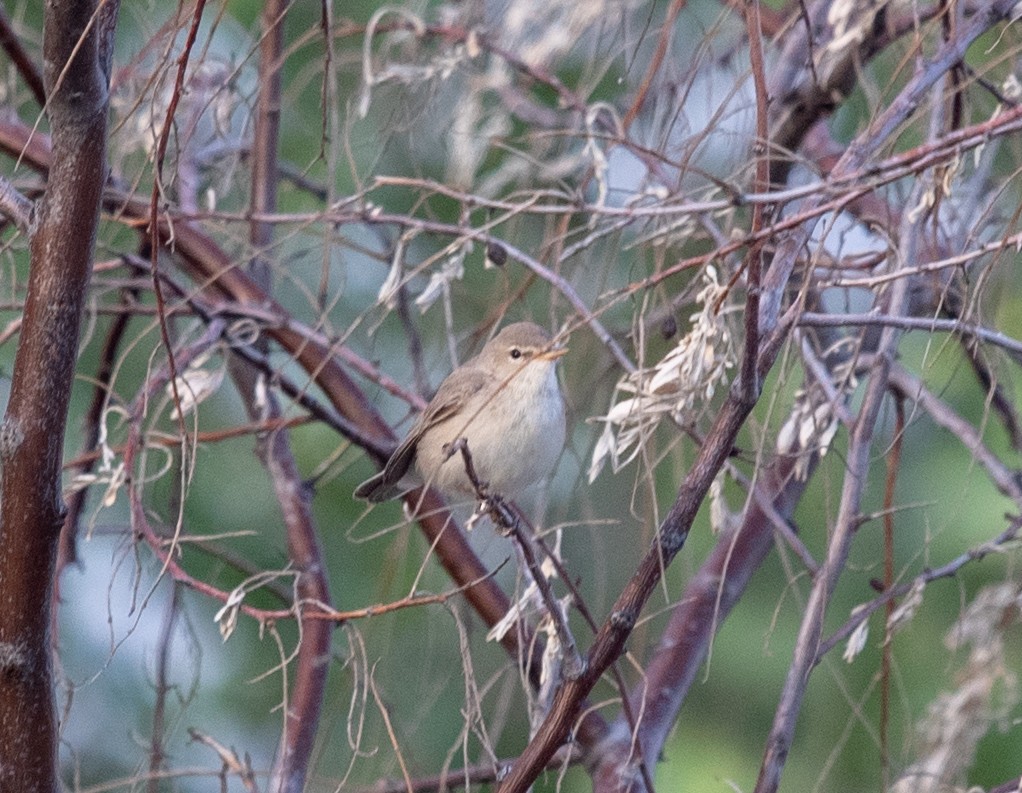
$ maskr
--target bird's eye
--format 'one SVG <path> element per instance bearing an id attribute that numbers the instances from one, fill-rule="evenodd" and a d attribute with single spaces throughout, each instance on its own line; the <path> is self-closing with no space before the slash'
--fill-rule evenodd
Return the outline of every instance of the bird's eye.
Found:
<path id="1" fill-rule="evenodd" d="M 516 360 L 522 357 L 523 353 L 519 348 L 516 347 L 511 349 L 510 354 L 511 358 Z"/>

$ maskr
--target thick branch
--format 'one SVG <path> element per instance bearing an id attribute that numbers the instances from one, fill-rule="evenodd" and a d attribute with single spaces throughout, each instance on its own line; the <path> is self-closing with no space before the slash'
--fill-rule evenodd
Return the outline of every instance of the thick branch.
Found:
<path id="1" fill-rule="evenodd" d="M 0 430 L 0 459 L 4 468 L 0 490 L 0 634 L 0 790 L 47 793 L 56 790 L 56 720 L 53 706 L 49 640 L 50 602 L 58 540 L 64 509 L 59 486 L 64 434 L 77 354 L 79 330 L 106 174 L 105 152 L 110 44 L 118 4 L 112 0 L 99 11 L 92 0 L 54 0 L 46 5 L 44 46 L 53 150 L 49 181 L 38 211 L 37 226 L 32 238 L 29 283 L 8 408 Z"/>

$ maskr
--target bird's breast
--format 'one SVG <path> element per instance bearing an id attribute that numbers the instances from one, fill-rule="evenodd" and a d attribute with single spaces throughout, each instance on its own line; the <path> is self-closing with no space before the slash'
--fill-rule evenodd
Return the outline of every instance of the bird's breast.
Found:
<path id="1" fill-rule="evenodd" d="M 466 438 L 476 472 L 492 491 L 513 498 L 536 482 L 550 475 L 563 449 L 566 430 L 564 404 L 552 366 L 530 374 L 535 379 L 509 383 L 505 392 L 482 399 L 467 412 L 476 414 L 468 421 L 454 419 L 431 431 L 439 433 L 443 443 L 451 443 L 459 437 Z M 443 461 L 442 456 L 420 455 L 417 464 L 424 479 L 431 480 L 443 491 L 471 496 L 473 492 L 461 454 Z M 441 444 L 431 443 L 419 446 L 422 452 L 427 446 L 436 449 Z"/>

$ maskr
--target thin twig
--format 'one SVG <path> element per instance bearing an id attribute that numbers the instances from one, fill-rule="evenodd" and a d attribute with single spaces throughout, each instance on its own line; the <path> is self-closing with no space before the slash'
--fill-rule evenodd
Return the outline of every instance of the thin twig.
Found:
<path id="1" fill-rule="evenodd" d="M 188 728 L 188 733 L 191 740 L 211 748 L 221 760 L 225 771 L 238 776 L 242 783 L 245 790 L 249 793 L 258 793 L 259 789 L 256 780 L 256 774 L 250 763 L 248 756 L 243 759 L 239 757 L 236 750 L 228 748 L 211 737 L 193 728 Z"/>
<path id="2" fill-rule="evenodd" d="M 930 332 L 945 332 L 972 336 L 1002 348 L 1012 355 L 1015 360 L 1022 362 L 1022 342 L 1003 333 L 977 324 L 954 319 L 902 316 L 878 313 L 860 314 L 827 314 L 812 312 L 805 312 L 797 319 L 800 326 L 831 327 L 873 326 L 898 328 L 904 330 L 920 330 Z"/>
<path id="3" fill-rule="evenodd" d="M 563 656 L 563 675 L 568 680 L 578 679 L 584 671 L 584 662 L 579 654 L 575 640 L 566 622 L 565 616 L 550 587 L 549 581 L 544 574 L 533 550 L 531 539 L 524 530 L 514 511 L 506 504 L 500 494 L 490 492 L 486 483 L 481 482 L 476 471 L 467 440 L 461 436 L 447 447 L 448 457 L 460 452 L 467 475 L 474 488 L 483 508 L 500 531 L 515 542 L 528 571 L 542 598 L 549 618 L 554 626 Z"/>
<path id="4" fill-rule="evenodd" d="M 937 580 L 954 577 L 967 565 L 983 559 L 989 555 L 1004 552 L 1017 544 L 1022 527 L 1022 520 L 1015 518 L 1010 521 L 1008 527 L 993 539 L 968 550 L 944 565 L 924 571 L 913 580 L 896 586 L 869 602 L 856 607 L 847 621 L 830 636 L 821 641 L 817 649 L 815 663 L 819 663 L 836 645 L 848 639 L 854 631 L 874 613 L 884 607 L 891 601 L 905 596 L 920 582 L 927 584 Z"/>
<path id="5" fill-rule="evenodd" d="M 157 793 L 159 786 L 157 775 L 162 771 L 165 757 L 165 742 L 167 700 L 171 687 L 168 674 L 168 665 L 176 624 L 179 614 L 179 586 L 172 584 L 166 612 L 158 643 L 155 686 L 156 692 L 152 718 L 153 728 L 150 740 L 149 775 L 147 786 L 148 793 Z"/>

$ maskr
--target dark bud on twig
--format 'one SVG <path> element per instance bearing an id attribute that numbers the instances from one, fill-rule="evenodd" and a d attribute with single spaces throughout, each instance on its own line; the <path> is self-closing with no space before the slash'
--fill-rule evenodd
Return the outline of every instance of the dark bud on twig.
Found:
<path id="1" fill-rule="evenodd" d="M 485 266 L 502 268 L 507 263 L 507 251 L 502 245 L 493 241 L 487 242 L 486 253 Z"/>

